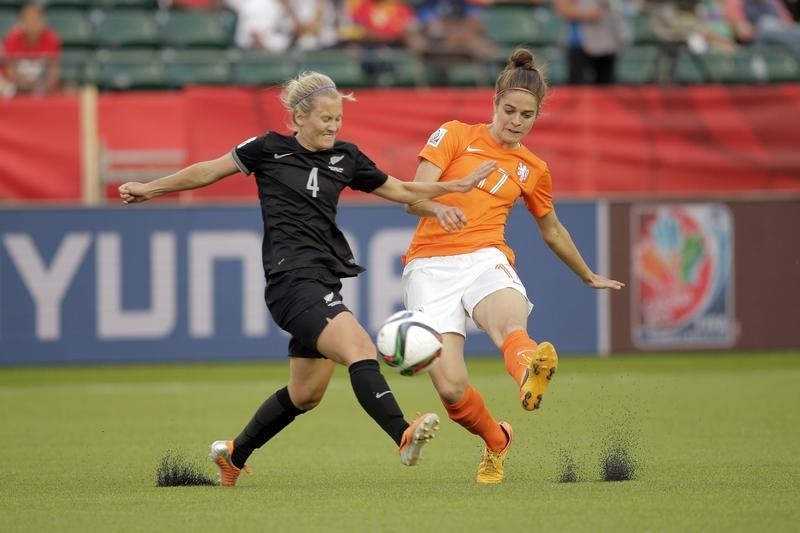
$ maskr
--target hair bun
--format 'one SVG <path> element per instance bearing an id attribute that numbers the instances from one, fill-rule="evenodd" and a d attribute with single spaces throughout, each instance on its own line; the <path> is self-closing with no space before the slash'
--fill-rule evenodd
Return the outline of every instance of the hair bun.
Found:
<path id="1" fill-rule="evenodd" d="M 522 68 L 528 70 L 533 70 L 536 68 L 534 56 L 530 50 L 523 48 L 518 48 L 514 50 L 509 58 L 509 67 Z"/>

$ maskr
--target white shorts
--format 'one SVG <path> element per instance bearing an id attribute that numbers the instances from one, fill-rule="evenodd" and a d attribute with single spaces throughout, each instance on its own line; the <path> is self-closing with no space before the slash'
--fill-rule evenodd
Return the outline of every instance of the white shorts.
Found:
<path id="1" fill-rule="evenodd" d="M 452 332 L 466 336 L 466 317 L 471 316 L 476 305 L 485 297 L 501 289 L 510 288 L 516 290 L 526 298 L 529 315 L 533 308 L 522 282 L 504 254 L 496 248 L 485 248 L 466 254 L 414 259 L 405 266 L 402 279 L 405 308 L 420 310 L 436 319 L 439 331 L 443 333 Z"/>

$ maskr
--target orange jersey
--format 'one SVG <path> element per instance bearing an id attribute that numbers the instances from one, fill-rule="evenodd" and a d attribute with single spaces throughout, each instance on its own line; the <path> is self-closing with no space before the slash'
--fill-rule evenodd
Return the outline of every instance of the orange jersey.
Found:
<path id="1" fill-rule="evenodd" d="M 514 264 L 514 253 L 505 241 L 505 227 L 509 213 L 515 201 L 521 196 L 529 210 L 536 218 L 541 217 L 552 211 L 552 180 L 547 165 L 524 146 L 510 149 L 502 148 L 491 136 L 485 124 L 470 125 L 457 121 L 448 121 L 432 134 L 419 156 L 443 170 L 439 181 L 448 181 L 465 177 L 485 160 L 497 161 L 496 170 L 469 193 L 455 193 L 437 197 L 435 201 L 446 205 L 459 207 L 467 217 L 467 225 L 461 230 L 449 233 L 442 229 L 436 217 L 421 217 L 408 250 L 403 259 L 406 263 L 416 258 L 462 254 L 488 247 L 497 247 L 508 257 L 510 264 Z"/>

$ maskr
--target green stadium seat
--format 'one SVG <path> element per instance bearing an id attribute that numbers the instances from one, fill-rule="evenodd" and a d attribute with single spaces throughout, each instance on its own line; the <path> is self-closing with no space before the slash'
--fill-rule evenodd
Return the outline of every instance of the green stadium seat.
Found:
<path id="1" fill-rule="evenodd" d="M 97 45 L 103 47 L 156 47 L 160 44 L 157 24 L 152 11 L 132 9 L 121 9 L 117 10 L 96 10 L 91 15 L 91 19 L 94 25 Z"/>
<path id="2" fill-rule="evenodd" d="M 179 87 L 194 84 L 207 84 L 218 85 L 230 83 L 231 70 L 230 64 L 224 51 L 212 50 L 188 49 L 190 50 L 166 50 L 163 54 L 168 80 L 172 86 Z"/>
<path id="3" fill-rule="evenodd" d="M 92 0 L 48 0 L 46 3 L 48 17 L 51 10 L 61 8 L 81 9 L 87 11 L 94 7 L 97 3 Z"/>
<path id="4" fill-rule="evenodd" d="M 55 8 L 47 12 L 47 19 L 50 25 L 58 31 L 64 47 L 94 47 L 95 43 L 93 28 L 87 12 L 83 10 L 68 8 Z"/>
<path id="5" fill-rule="evenodd" d="M 389 61 L 394 65 L 393 77 L 391 85 L 401 87 L 424 86 L 426 82 L 424 67 L 417 57 L 409 51 L 404 49 L 392 49 Z"/>
<path id="6" fill-rule="evenodd" d="M 544 73 L 546 78 L 550 84 L 555 85 L 565 84 L 567 77 L 567 68 L 565 52 L 563 48 L 553 46 L 535 52 L 536 62 L 544 67 Z"/>
<path id="7" fill-rule="evenodd" d="M 646 14 L 636 14 L 630 16 L 628 19 L 628 23 L 631 30 L 633 45 L 647 45 L 658 44 L 660 41 L 653 32 Z"/>
<path id="8" fill-rule="evenodd" d="M 280 85 L 287 79 L 295 75 L 296 71 L 292 62 L 282 55 L 273 55 L 257 50 L 244 50 L 232 49 L 228 54 L 231 61 L 231 80 L 234 84 L 255 86 Z"/>
<path id="9" fill-rule="evenodd" d="M 17 13 L 19 9 L 23 4 L 26 0 L 0 0 L 0 10 L 8 10 Z"/>
<path id="10" fill-rule="evenodd" d="M 18 17 L 17 11 L 13 9 L 5 9 L 0 6 L 0 39 L 15 25 Z"/>
<path id="11" fill-rule="evenodd" d="M 653 83 L 655 79 L 655 61 L 659 53 L 658 47 L 653 45 L 638 45 L 623 49 L 617 58 L 616 71 L 616 78 L 618 83 L 622 84 L 637 85 Z"/>
<path id="12" fill-rule="evenodd" d="M 501 46 L 515 46 L 522 45 L 531 46 L 535 44 L 547 43 L 551 37 L 551 33 L 544 29 L 539 23 L 536 17 L 536 10 L 531 6 L 497 4 L 484 7 L 482 15 L 488 38 L 495 43 Z"/>
<path id="13" fill-rule="evenodd" d="M 178 47 L 211 47 L 226 48 L 232 44 L 231 35 L 220 17 L 215 13 L 198 10 L 191 11 L 170 11 L 162 13 L 156 16 L 160 27 L 160 38 L 163 45 Z"/>
<path id="14" fill-rule="evenodd" d="M 87 69 L 93 58 L 93 51 L 86 49 L 65 49 L 62 51 L 60 64 L 61 70 L 61 81 L 67 85 L 75 86 L 83 84 L 86 80 L 86 75 Z"/>
<path id="15" fill-rule="evenodd" d="M 100 50 L 96 53 L 94 62 L 90 67 L 90 71 L 87 75 L 87 79 L 95 82 L 102 89 L 126 90 L 131 89 L 162 89 L 170 87 L 163 61 L 159 51 L 148 49 L 120 49 L 118 50 Z"/>
<path id="16" fill-rule="evenodd" d="M 474 62 L 468 63 L 455 63 L 447 67 L 442 78 L 436 78 L 440 75 L 434 71 L 430 72 L 428 76 L 433 84 L 441 84 L 446 86 L 473 87 L 481 87 L 490 85 L 493 81 L 490 77 L 488 66 L 479 62 Z"/>
<path id="17" fill-rule="evenodd" d="M 741 67 L 743 57 L 739 54 L 728 54 L 713 52 L 692 56 L 687 50 L 681 50 L 678 60 L 675 75 L 675 81 L 679 83 L 687 83 L 692 84 L 708 82 L 726 84 L 748 83 L 753 81 L 752 76 Z M 706 80 L 702 69 L 704 65 L 711 80 Z"/>
<path id="18" fill-rule="evenodd" d="M 159 7 L 158 0 L 92 0 L 93 4 L 99 7 L 108 9 L 127 8 L 133 8 L 154 11 Z"/>
<path id="19" fill-rule="evenodd" d="M 362 87 L 367 85 L 367 79 L 363 72 L 359 61 L 342 50 L 305 51 L 297 60 L 298 71 L 312 70 L 326 74 L 331 77 L 338 86 L 345 87 Z"/>
<path id="20" fill-rule="evenodd" d="M 771 47 L 756 47 L 748 48 L 743 51 L 744 59 L 742 65 L 755 81 L 766 82 L 795 82 L 800 81 L 800 64 L 797 57 L 791 50 L 777 46 Z"/>

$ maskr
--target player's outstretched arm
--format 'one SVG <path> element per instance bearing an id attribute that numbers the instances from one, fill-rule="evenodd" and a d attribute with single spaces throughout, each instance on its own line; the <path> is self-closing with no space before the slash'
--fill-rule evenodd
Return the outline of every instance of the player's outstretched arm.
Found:
<path id="1" fill-rule="evenodd" d="M 467 224 L 467 217 L 459 207 L 446 205 L 435 201 L 426 199 L 412 204 L 406 204 L 405 209 L 407 213 L 421 217 L 435 217 L 443 229 L 448 232 L 456 231 L 462 228 Z M 423 159 L 419 164 L 417 170 L 414 180 L 416 182 L 434 182 L 438 181 L 443 171 L 437 166 L 429 161 Z"/>
<path id="2" fill-rule="evenodd" d="M 238 171 L 237 167 L 230 152 L 217 159 L 200 162 L 189 166 L 173 174 L 146 183 L 134 182 L 128 182 L 119 186 L 118 191 L 123 203 L 126 204 L 143 202 L 164 194 L 204 187 Z"/>
<path id="3" fill-rule="evenodd" d="M 590 287 L 598 289 L 613 289 L 618 290 L 624 287 L 624 283 L 595 274 L 588 266 L 575 245 L 568 231 L 559 221 L 554 210 L 536 220 L 543 239 L 553 252 Z"/>
<path id="4" fill-rule="evenodd" d="M 382 186 L 372 191 L 377 195 L 394 202 L 406 204 L 413 204 L 422 200 L 429 199 L 449 193 L 460 193 L 467 192 L 473 188 L 493 171 L 497 163 L 493 161 L 485 161 L 467 176 L 457 180 L 442 182 L 422 182 L 418 181 L 410 182 L 402 181 L 390 176 Z"/>

